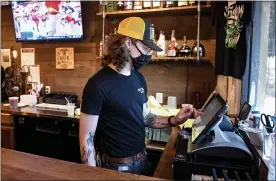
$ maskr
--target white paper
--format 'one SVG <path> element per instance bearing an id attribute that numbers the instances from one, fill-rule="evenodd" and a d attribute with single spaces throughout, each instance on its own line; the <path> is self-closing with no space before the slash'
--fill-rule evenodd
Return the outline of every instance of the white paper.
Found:
<path id="1" fill-rule="evenodd" d="M 10 49 L 1 49 L 1 64 L 3 67 L 5 69 L 10 66 L 11 66 L 11 62 Z"/>
<path id="2" fill-rule="evenodd" d="M 35 49 L 33 48 L 21 48 L 21 67 L 25 66 L 24 65 L 28 66 L 29 65 L 35 65 Z"/>
<path id="3" fill-rule="evenodd" d="M 39 65 L 34 65 L 36 66 L 32 66 L 28 67 L 30 68 L 30 74 L 32 78 L 32 79 L 31 83 L 32 82 L 40 83 L 40 69 Z"/>

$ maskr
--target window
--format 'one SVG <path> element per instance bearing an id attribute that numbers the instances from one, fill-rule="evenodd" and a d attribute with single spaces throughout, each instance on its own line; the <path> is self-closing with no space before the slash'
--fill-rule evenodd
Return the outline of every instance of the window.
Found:
<path id="1" fill-rule="evenodd" d="M 253 107 L 253 109 L 259 109 L 263 113 L 269 114 L 275 117 L 275 100 L 275 61 L 276 61 L 275 54 L 276 49 L 275 44 L 275 38 L 276 40 L 275 31 L 276 31 L 275 26 L 275 15 L 276 2 L 254 2 L 253 21 L 252 48 L 250 69 L 249 74 L 250 78 L 249 83 L 250 83 L 249 102 Z"/>

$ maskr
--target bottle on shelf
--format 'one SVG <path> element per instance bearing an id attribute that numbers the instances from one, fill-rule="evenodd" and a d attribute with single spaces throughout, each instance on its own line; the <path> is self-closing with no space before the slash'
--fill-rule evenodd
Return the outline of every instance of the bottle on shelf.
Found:
<path id="1" fill-rule="evenodd" d="M 175 36 L 175 30 L 172 30 L 171 41 L 169 43 L 167 56 L 172 57 L 176 57 L 177 55 L 176 41 Z"/>
<path id="2" fill-rule="evenodd" d="M 135 0 L 133 4 L 133 9 L 136 10 L 141 10 L 143 8 L 143 4 L 142 0 Z"/>
<path id="3" fill-rule="evenodd" d="M 152 8 L 162 8 L 163 6 L 162 5 L 162 1 L 158 0 L 153 0 L 152 3 Z"/>
<path id="4" fill-rule="evenodd" d="M 177 6 L 177 4 L 176 6 L 177 2 L 172 0 L 167 0 L 163 3 L 165 3 L 165 8 L 168 8 Z"/>
<path id="5" fill-rule="evenodd" d="M 124 9 L 124 2 L 121 0 L 122 1 L 117 1 L 117 11 L 123 11 Z"/>
<path id="6" fill-rule="evenodd" d="M 117 33 L 117 28 L 114 28 L 114 35 L 118 34 Z"/>
<path id="7" fill-rule="evenodd" d="M 187 6 L 189 5 L 189 0 L 178 0 L 178 7 Z"/>
<path id="8" fill-rule="evenodd" d="M 179 52 L 179 56 L 182 57 L 189 57 L 191 53 L 191 49 L 188 45 L 187 47 L 187 40 L 185 35 L 183 38 L 183 45 L 180 49 Z"/>
<path id="9" fill-rule="evenodd" d="M 160 31 L 160 33 L 159 38 L 157 42 L 157 46 L 158 46 L 163 50 L 159 52 L 157 52 L 157 56 L 160 56 L 158 57 L 162 56 L 166 56 L 166 43 L 164 31 Z"/>
<path id="10" fill-rule="evenodd" d="M 189 5 L 191 5 L 192 6 L 197 4 L 196 1 L 197 0 L 187 0 L 189 1 Z"/>
<path id="11" fill-rule="evenodd" d="M 124 3 L 124 10 L 129 11 L 129 10 L 133 10 L 133 0 L 125 0 Z"/>
<path id="12" fill-rule="evenodd" d="M 103 49 L 103 41 L 101 39 L 99 46 L 99 57 L 103 57 L 103 51 L 102 53 Z"/>
<path id="13" fill-rule="evenodd" d="M 150 0 L 143 0 L 143 9 L 151 9 L 152 7 L 152 1 Z"/>
<path id="14" fill-rule="evenodd" d="M 105 2 L 106 4 L 106 12 L 113 12 L 117 10 L 117 6 L 116 1 L 107 1 Z"/>
<path id="15" fill-rule="evenodd" d="M 204 57 L 205 55 L 205 50 L 204 46 L 200 43 L 199 44 L 199 55 L 200 57 Z M 195 57 L 197 56 L 197 40 L 195 40 L 192 50 L 191 55 Z"/>

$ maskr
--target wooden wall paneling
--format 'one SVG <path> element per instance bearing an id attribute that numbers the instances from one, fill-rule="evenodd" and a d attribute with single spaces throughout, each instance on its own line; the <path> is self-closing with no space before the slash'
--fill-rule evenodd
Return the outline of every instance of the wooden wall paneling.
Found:
<path id="1" fill-rule="evenodd" d="M 95 16 L 98 11 L 98 2 L 88 1 L 82 1 L 83 15 L 83 23 L 85 39 L 82 41 L 63 41 L 19 43 L 15 41 L 14 28 L 11 9 L 10 6 L 2 8 L 1 15 L 2 40 L 1 41 L 2 47 L 9 47 L 14 46 L 19 52 L 21 47 L 28 48 L 35 48 L 35 58 L 36 64 L 40 64 L 41 80 L 44 85 L 50 85 L 52 91 L 76 92 L 81 97 L 83 88 L 87 80 L 101 68 L 101 60 L 97 59 L 99 47 L 99 43 L 102 37 L 102 16 Z M 164 92 L 164 104 L 167 104 L 167 96 L 176 96 L 178 105 L 192 101 L 192 92 L 204 90 L 202 100 L 206 96 L 205 90 L 216 83 L 214 71 L 214 67 L 205 65 L 201 68 L 191 68 L 188 100 L 186 100 L 187 62 L 166 62 L 166 63 L 158 62 L 159 63 L 148 64 L 140 70 L 144 75 L 148 85 L 148 93 L 154 96 L 156 92 Z M 189 46 L 192 47 L 196 38 L 197 18 L 195 14 L 184 14 L 181 16 L 158 16 L 144 17 L 154 24 L 156 31 L 157 39 L 161 30 L 165 30 L 166 38 L 169 41 L 172 29 L 176 30 L 176 38 L 181 46 L 183 43 L 183 35 L 187 36 Z M 215 48 L 215 34 L 211 22 L 211 15 L 202 15 L 201 28 L 201 41 L 206 50 L 206 58 L 214 62 Z M 75 70 L 56 70 L 55 65 L 55 48 L 59 47 L 74 47 L 75 59 Z M 114 22 L 106 21 L 106 33 L 113 32 L 114 28 L 118 26 L 118 22 Z M 198 70 L 201 75 L 196 75 Z M 18 59 L 20 63 L 20 53 Z"/>

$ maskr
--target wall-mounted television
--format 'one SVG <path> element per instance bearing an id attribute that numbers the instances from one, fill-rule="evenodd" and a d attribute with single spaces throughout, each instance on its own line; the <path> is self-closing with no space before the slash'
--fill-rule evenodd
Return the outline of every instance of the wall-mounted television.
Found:
<path id="1" fill-rule="evenodd" d="M 28 1 L 12 1 L 12 9 L 15 31 L 16 41 L 36 41 L 65 40 L 79 40 L 83 39 L 83 28 L 81 4 L 80 0 L 68 1 L 37 1 L 32 0 Z"/>

